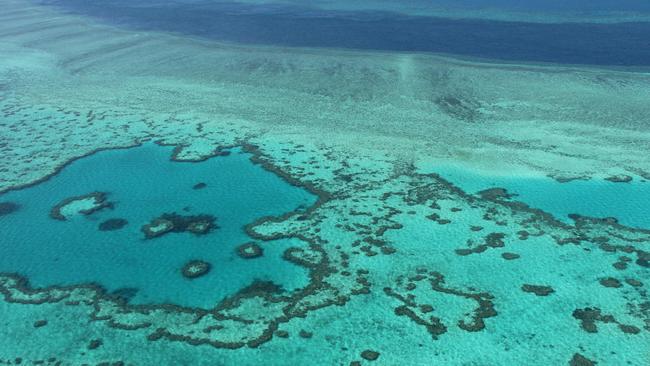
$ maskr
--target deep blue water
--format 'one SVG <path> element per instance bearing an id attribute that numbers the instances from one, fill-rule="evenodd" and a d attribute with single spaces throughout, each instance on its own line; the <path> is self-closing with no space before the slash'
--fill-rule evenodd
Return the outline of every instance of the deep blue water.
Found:
<path id="1" fill-rule="evenodd" d="M 650 11 L 650 2 L 643 0 L 403 0 L 405 4 L 416 4 L 423 7 L 434 6 L 465 9 L 496 8 L 505 10 L 546 12 L 563 11 L 576 11 L 583 12 L 606 11 Z"/>
<path id="2" fill-rule="evenodd" d="M 321 47 L 391 51 L 430 52 L 508 61 L 539 62 L 620 66 L 650 66 L 650 22 L 637 22 L 608 24 L 576 23 L 542 24 L 538 23 L 497 21 L 476 19 L 451 19 L 404 15 L 382 11 L 344 11 L 320 10 L 303 6 L 275 5 L 248 5 L 232 3 L 194 2 L 187 3 L 150 1 L 136 2 L 122 0 L 110 1 L 88 0 L 44 0 L 45 3 L 62 6 L 70 11 L 99 18 L 112 23 L 144 30 L 166 31 L 237 43 L 306 47 Z M 557 6 L 532 6 L 510 0 L 501 5 L 507 8 L 529 10 L 538 8 L 560 11 L 564 9 L 579 10 L 584 2 L 568 2 L 569 6 L 557 1 L 552 2 Z M 592 10 L 650 10 L 647 4 L 627 1 L 627 6 L 615 7 L 611 1 L 600 0 Z"/>
<path id="3" fill-rule="evenodd" d="M 236 246 L 252 240 L 244 231 L 243 226 L 267 215 L 280 215 L 302 206 L 307 207 L 315 202 L 316 197 L 303 189 L 290 185 L 277 176 L 250 162 L 250 155 L 236 152 L 226 157 L 216 157 L 200 163 L 170 162 L 171 148 L 150 144 L 142 147 L 101 152 L 74 162 L 48 181 L 20 190 L 0 195 L 0 202 L 11 201 L 21 205 L 20 211 L 0 217 L 0 237 L 5 238 L 0 244 L 0 272 L 16 272 L 29 278 L 33 286 L 66 285 L 95 282 L 112 291 L 124 288 L 138 288 L 137 294 L 131 301 L 135 303 L 171 303 L 190 306 L 212 307 L 216 301 L 248 285 L 255 279 L 274 281 L 289 290 L 304 286 L 308 281 L 305 270 L 280 258 L 287 247 L 305 245 L 298 240 L 278 240 L 259 243 L 265 250 L 262 258 L 242 259 L 236 253 Z M 198 236 L 188 233 L 170 233 L 158 238 L 145 240 L 140 227 L 166 211 L 186 215 L 209 214 L 216 216 L 220 228 L 204 236 Z M 108 192 L 108 199 L 115 202 L 115 209 L 105 209 L 88 216 L 79 216 L 66 221 L 58 221 L 49 217 L 50 209 L 65 198 L 86 194 L 94 191 Z M 193 258 L 210 262 L 213 268 L 206 276 L 192 280 L 185 279 L 180 272 L 184 264 Z M 122 218 L 128 220 L 128 225 L 117 231 L 98 231 L 98 224 L 109 218 Z M 201 181 L 208 185 L 197 191 L 192 187 Z"/>

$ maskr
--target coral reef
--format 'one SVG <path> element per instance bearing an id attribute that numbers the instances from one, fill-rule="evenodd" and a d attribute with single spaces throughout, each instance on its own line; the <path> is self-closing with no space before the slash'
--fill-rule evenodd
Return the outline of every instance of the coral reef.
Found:
<path id="1" fill-rule="evenodd" d="M 257 243 L 253 242 L 249 242 L 241 245 L 237 247 L 237 252 L 240 257 L 247 259 L 255 258 L 263 256 L 263 250 Z"/>
<path id="2" fill-rule="evenodd" d="M 172 232 L 178 233 L 185 232 L 190 232 L 196 235 L 204 235 L 219 227 L 215 223 L 216 219 L 214 216 L 205 214 L 197 215 L 189 215 L 185 216 L 174 213 L 165 213 L 146 224 L 141 227 L 141 231 L 145 234 L 145 239 L 152 239 L 166 234 Z"/>
<path id="3" fill-rule="evenodd" d="M 103 192 L 92 192 L 87 194 L 66 198 L 54 206 L 51 210 L 50 217 L 56 220 L 65 221 L 71 216 L 80 214 L 88 216 L 97 211 L 107 208 L 112 208 L 115 203 L 107 201 L 107 193 Z"/>
<path id="4" fill-rule="evenodd" d="M 211 266 L 208 262 L 199 260 L 191 260 L 183 266 L 181 271 L 183 276 L 189 279 L 194 279 L 205 275 L 210 272 Z"/>

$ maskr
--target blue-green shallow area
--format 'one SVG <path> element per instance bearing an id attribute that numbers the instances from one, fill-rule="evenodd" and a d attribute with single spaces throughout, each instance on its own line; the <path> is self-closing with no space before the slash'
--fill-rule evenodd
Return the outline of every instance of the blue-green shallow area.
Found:
<path id="1" fill-rule="evenodd" d="M 50 179 L 34 186 L 0 195 L 0 201 L 11 201 L 22 205 L 19 211 L 0 217 L 0 272 L 16 272 L 28 278 L 33 286 L 70 285 L 94 282 L 112 291 L 128 288 L 138 289 L 131 303 L 171 303 L 184 306 L 211 307 L 225 296 L 231 295 L 256 279 L 273 281 L 288 290 L 304 286 L 308 280 L 306 270 L 281 259 L 282 253 L 287 247 L 301 245 L 300 240 L 278 240 L 258 243 L 265 249 L 263 258 L 241 259 L 236 252 L 236 246 L 252 240 L 243 229 L 245 225 L 265 216 L 281 214 L 313 205 L 317 197 L 303 189 L 291 185 L 276 175 L 251 162 L 249 154 L 236 150 L 229 156 L 215 157 L 199 163 L 170 161 L 172 148 L 148 144 L 137 148 L 100 152 L 72 163 Z M 217 217 L 218 229 L 202 236 L 186 233 L 169 233 L 161 237 L 145 240 L 140 228 L 153 218 L 168 212 L 176 212 L 183 215 L 210 214 Z M 109 192 L 108 199 L 115 202 L 115 207 L 65 221 L 53 220 L 49 215 L 51 208 L 65 198 L 86 194 L 95 191 Z M 212 263 L 212 270 L 205 276 L 192 280 L 185 279 L 180 272 L 186 261 L 200 259 Z M 99 231 L 97 225 L 108 218 L 122 218 L 128 220 L 128 225 L 117 231 Z M 208 185 L 197 191 L 192 187 L 201 181 Z"/>
<path id="2" fill-rule="evenodd" d="M 615 217 L 621 224 L 641 228 L 650 228 L 650 215 L 648 209 L 650 205 L 650 183 L 637 179 L 627 183 L 617 183 L 595 178 L 587 180 L 574 180 L 562 183 L 548 177 L 525 177 L 513 175 L 486 175 L 456 166 L 446 165 L 431 169 L 468 193 L 476 193 L 482 190 L 493 188 L 505 188 L 509 193 L 515 196 L 511 199 L 523 202 L 532 207 L 544 210 L 563 222 L 572 223 L 568 215 L 573 214 L 598 218 Z"/>

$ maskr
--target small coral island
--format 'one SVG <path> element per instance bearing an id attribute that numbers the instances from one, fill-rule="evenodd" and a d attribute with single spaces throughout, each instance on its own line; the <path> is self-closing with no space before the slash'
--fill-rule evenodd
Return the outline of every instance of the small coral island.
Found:
<path id="1" fill-rule="evenodd" d="M 51 209 L 50 213 L 50 217 L 56 220 L 65 221 L 74 216 L 79 215 L 83 215 L 87 216 L 97 211 L 107 208 L 113 208 L 114 203 L 107 200 L 107 193 L 103 192 L 93 192 L 86 194 L 67 198 L 60 202 Z"/>
<path id="2" fill-rule="evenodd" d="M 205 261 L 197 260 L 191 260 L 183 266 L 182 271 L 182 275 L 188 279 L 192 279 L 200 277 L 206 274 L 210 271 L 211 265 Z"/>
<path id="3" fill-rule="evenodd" d="M 260 257 L 263 255 L 263 249 L 259 245 L 254 242 L 249 242 L 238 246 L 237 251 L 239 256 L 246 259 L 250 259 Z"/>
<path id="4" fill-rule="evenodd" d="M 203 235 L 208 233 L 212 230 L 218 228 L 215 222 L 217 220 L 214 216 L 205 214 L 195 215 L 180 215 L 174 212 L 175 213 L 165 213 L 142 226 L 141 230 L 145 235 L 146 239 L 150 239 L 162 236 L 171 232 L 190 232 L 196 235 Z"/>

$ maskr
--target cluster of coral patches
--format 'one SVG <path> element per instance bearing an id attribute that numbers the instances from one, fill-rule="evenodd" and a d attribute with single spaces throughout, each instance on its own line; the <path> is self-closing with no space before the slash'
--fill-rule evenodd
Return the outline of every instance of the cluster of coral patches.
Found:
<path id="1" fill-rule="evenodd" d="M 439 181 L 430 192 L 431 208 L 441 214 L 452 215 L 454 210 L 441 208 L 437 203 L 450 200 L 455 205 L 460 205 L 464 200 L 467 209 L 481 212 L 483 223 L 471 226 L 469 231 L 480 232 L 484 226 L 516 228 L 516 235 L 495 232 L 485 237 L 480 245 L 474 246 L 472 241 L 467 241 L 471 248 L 455 251 L 458 255 L 479 254 L 490 248 L 502 249 L 533 237 L 549 237 L 558 245 L 573 245 L 582 247 L 585 253 L 599 252 L 599 256 L 611 258 L 612 266 L 626 277 L 624 281 L 610 277 L 602 278 L 594 274 L 593 282 L 612 289 L 612 296 L 625 299 L 627 303 L 623 316 L 638 320 L 639 326 L 620 323 L 609 315 L 601 316 L 599 312 L 579 310 L 573 313 L 573 317 L 616 324 L 627 333 L 636 333 L 640 326 L 650 332 L 650 299 L 642 281 L 637 277 L 647 275 L 647 270 L 650 266 L 650 254 L 646 246 L 650 243 L 650 230 L 627 227 L 619 224 L 615 218 L 593 218 L 576 215 L 569 215 L 575 221 L 572 226 L 557 220 L 551 215 L 540 210 L 534 209 L 521 202 L 515 201 L 504 189 L 497 189 L 481 192 L 478 197 L 467 195 L 436 175 L 417 175 L 419 180 L 425 180 L 429 177 Z M 550 296 L 554 291 L 552 286 L 524 284 L 521 289 L 539 296 Z M 503 252 L 502 257 L 507 260 L 519 259 L 519 254 L 510 252 Z M 623 282 L 630 286 L 624 289 Z"/>
<path id="2" fill-rule="evenodd" d="M 107 193 L 103 192 L 93 192 L 86 194 L 67 198 L 60 202 L 51 209 L 50 213 L 50 217 L 56 220 L 64 221 L 76 215 L 83 215 L 87 216 L 102 209 L 113 208 L 114 203 L 107 200 Z"/>
<path id="3" fill-rule="evenodd" d="M 349 261 L 350 255 L 346 253 L 340 245 L 333 246 L 319 234 L 320 229 L 311 225 L 324 217 L 317 210 L 330 199 L 328 194 L 307 183 L 302 183 L 273 165 L 261 156 L 253 145 L 243 145 L 246 150 L 255 154 L 253 160 L 269 170 L 277 173 L 294 185 L 303 185 L 321 197 L 316 205 L 307 210 L 302 208 L 278 218 L 264 218 L 245 228 L 255 239 L 264 241 L 282 238 L 296 238 L 306 242 L 306 247 L 296 248 L 285 255 L 293 262 L 307 268 L 310 283 L 304 287 L 288 292 L 272 284 L 256 282 L 217 304 L 213 309 L 182 308 L 172 304 L 145 306 L 131 306 L 118 297 L 112 296 L 96 286 L 80 286 L 65 288 L 53 287 L 41 289 L 31 289 L 26 282 L 14 275 L 3 276 L 0 282 L 0 290 L 5 296 L 5 301 L 36 304 L 46 302 L 64 301 L 67 305 L 92 306 L 93 310 L 92 320 L 107 321 L 110 326 L 122 329 L 151 329 L 150 340 L 154 341 L 162 338 L 194 344 L 208 344 L 221 348 L 255 347 L 273 338 L 279 326 L 293 318 L 304 317 L 311 311 L 334 305 L 344 305 L 352 296 L 370 293 L 370 285 L 366 278 L 368 271 L 363 269 L 352 269 Z M 198 217 L 189 218 L 171 214 L 162 216 L 150 223 L 154 237 L 164 233 L 202 228 L 193 224 Z"/>
<path id="4" fill-rule="evenodd" d="M 313 251 L 321 254 L 308 254 L 310 282 L 308 286 L 291 292 L 284 291 L 281 287 L 270 282 L 255 281 L 232 296 L 221 301 L 212 309 L 184 308 L 173 305 L 130 306 L 121 297 L 113 296 L 97 286 L 50 287 L 43 289 L 34 289 L 21 277 L 14 275 L 0 275 L 0 293 L 4 295 L 5 301 L 29 304 L 36 304 L 60 302 L 73 306 L 89 306 L 92 310 L 91 318 L 96 321 L 107 321 L 110 326 L 124 330 L 150 329 L 149 341 L 164 339 L 187 342 L 194 345 L 207 344 L 221 348 L 256 347 L 276 336 L 279 325 L 296 317 L 304 317 L 310 311 L 331 305 L 343 305 L 349 299 L 347 295 L 326 281 L 327 275 L 334 271 L 319 244 L 311 243 L 305 253 Z M 192 261 L 184 269 L 184 274 L 191 278 L 197 277 L 209 270 L 209 264 L 199 261 Z M 368 293 L 369 283 L 361 279 L 350 289 L 356 293 Z M 360 270 L 359 279 L 367 274 Z"/>
<path id="5" fill-rule="evenodd" d="M 216 219 L 214 216 L 205 214 L 197 215 L 181 215 L 174 213 L 165 213 L 142 226 L 141 229 L 147 239 L 157 238 L 171 232 L 189 232 L 198 235 L 204 235 L 217 228 Z"/>
<path id="6" fill-rule="evenodd" d="M 500 248 L 505 246 L 503 239 L 506 235 L 504 233 L 497 232 L 491 233 L 486 236 L 481 244 L 476 244 L 473 240 L 469 239 L 467 242 L 468 248 L 456 249 L 456 254 L 463 256 L 472 254 L 481 253 L 490 248 Z"/>
<path id="7" fill-rule="evenodd" d="M 605 324 L 609 323 L 616 324 L 621 331 L 628 334 L 637 334 L 641 331 L 638 327 L 631 325 L 620 323 L 612 314 L 603 314 L 599 308 L 584 308 L 582 309 L 576 309 L 572 314 L 574 318 L 580 321 L 580 326 L 585 332 L 592 333 L 598 333 L 598 328 L 597 323 L 600 322 Z"/>
<path id="8" fill-rule="evenodd" d="M 451 261 L 470 261 L 497 252 L 513 266 L 521 262 L 516 244 L 531 238 L 544 237 L 558 245 L 570 244 L 583 247 L 585 255 L 607 255 L 624 271 L 630 272 L 628 278 L 635 279 L 631 269 L 646 269 L 649 255 L 643 248 L 650 240 L 650 232 L 622 227 L 611 220 L 576 218 L 576 225 L 565 224 L 545 213 L 515 201 L 504 191 L 493 191 L 480 196 L 469 195 L 434 174 L 419 174 L 412 165 L 386 159 L 363 156 L 322 147 L 297 145 L 290 142 L 264 145 L 264 154 L 254 145 L 244 144 L 243 149 L 254 154 L 253 160 L 292 183 L 307 188 L 319 196 L 318 202 L 308 209 L 289 213 L 281 217 L 260 219 L 246 227 L 247 233 L 257 241 L 296 237 L 305 242 L 305 246 L 287 249 L 282 258 L 307 269 L 310 281 L 305 287 L 287 292 L 270 283 L 254 283 L 209 309 L 191 309 L 170 305 L 134 307 L 114 299 L 95 288 L 80 287 L 67 289 L 53 288 L 36 291 L 16 284 L 15 277 L 6 277 L 0 288 L 7 300 L 34 303 L 49 301 L 65 301 L 71 305 L 88 305 L 94 308 L 93 318 L 117 328 L 150 330 L 150 340 L 166 339 L 227 348 L 256 347 L 276 336 L 281 325 L 293 318 L 306 316 L 312 311 L 334 305 L 344 305 L 354 296 L 362 296 L 371 292 L 369 263 L 378 256 L 397 255 L 401 261 L 414 260 L 416 265 L 429 262 L 418 247 L 414 253 L 407 242 L 394 240 L 395 234 L 410 230 L 421 232 L 424 225 L 435 226 L 436 230 L 454 229 L 458 237 L 473 239 L 471 248 L 484 245 L 485 250 L 472 250 L 472 255 L 459 255 L 455 251 L 463 243 L 449 243 L 448 247 L 431 247 L 438 255 L 447 250 Z M 396 301 L 398 318 L 422 324 L 436 337 L 453 324 L 466 331 L 478 331 L 500 319 L 494 317 L 499 302 L 509 300 L 490 296 L 491 289 L 472 290 L 473 283 L 447 284 L 442 274 L 423 269 L 403 279 L 401 284 L 381 283 L 377 288 L 388 288 L 385 293 Z M 650 327 L 650 313 L 646 295 L 639 290 L 634 295 L 627 294 L 629 314 Z M 196 136 L 189 133 L 182 136 L 168 130 L 167 144 L 176 140 L 187 147 Z M 160 216 L 170 222 L 152 223 L 155 232 L 170 232 L 175 223 Z M 512 280 L 513 293 L 521 294 L 522 278 Z M 527 290 L 545 293 L 549 289 L 526 286 Z M 178 155 L 190 160 L 195 158 L 180 151 Z M 559 296 L 549 296 L 538 301 L 552 301 Z M 437 300 L 443 300 L 456 306 L 442 306 Z M 574 321 L 568 311 L 566 321 Z"/>
<path id="9" fill-rule="evenodd" d="M 449 287 L 445 284 L 445 279 L 443 275 L 434 271 L 429 271 L 424 268 L 419 268 L 412 276 L 398 276 L 395 287 L 385 287 L 384 291 L 386 295 L 396 299 L 401 304 L 394 309 L 396 315 L 406 317 L 417 324 L 425 327 L 434 339 L 448 331 L 444 320 L 440 316 L 440 312 L 448 314 L 453 312 L 457 327 L 469 332 L 481 331 L 486 327 L 484 319 L 496 316 L 492 294 L 462 290 Z M 449 300 L 439 298 L 442 296 L 453 296 L 458 298 L 457 306 L 453 309 L 449 308 Z M 448 305 L 443 308 L 438 303 Z"/>
<path id="10" fill-rule="evenodd" d="M 110 296 L 97 287 L 50 288 L 35 290 L 15 276 L 4 277 L 5 282 L 0 285 L 7 301 L 34 303 L 64 301 L 70 305 L 89 305 L 94 309 L 92 319 L 100 321 L 107 321 L 110 326 L 123 329 L 151 329 L 149 340 L 154 341 L 162 338 L 194 344 L 208 344 L 221 348 L 255 347 L 273 338 L 280 325 L 296 317 L 304 317 L 311 311 L 334 305 L 344 305 L 352 296 L 370 293 L 370 285 L 366 278 L 368 271 L 360 268 L 352 269 L 349 261 L 350 257 L 340 245 L 333 246 L 319 234 L 320 229 L 311 224 L 325 218 L 317 210 L 329 200 L 328 194 L 308 185 L 304 185 L 320 196 L 319 202 L 308 210 L 295 211 L 279 218 L 264 218 L 246 228 L 249 234 L 257 240 L 271 240 L 281 238 L 296 238 L 306 242 L 306 247 L 288 249 L 284 258 L 308 270 L 309 282 L 307 286 L 287 293 L 272 283 L 256 282 L 220 302 L 212 309 L 182 308 L 174 305 L 144 306 L 132 306 L 117 298 Z M 151 223 L 155 236 L 181 229 L 187 229 L 196 217 L 187 220 L 177 215 L 163 215 Z M 257 154 L 254 161 L 281 175 L 294 184 L 301 184 L 273 166 Z M 253 146 L 246 146 L 249 151 L 256 152 Z M 75 292 L 82 288 L 83 292 Z"/>
<path id="11" fill-rule="evenodd" d="M 360 255 L 368 256 L 400 254 L 404 243 L 392 242 L 388 233 L 407 229 L 403 216 L 423 215 L 446 227 L 456 225 L 455 230 L 465 225 L 465 232 L 456 236 L 473 239 L 467 242 L 469 250 L 457 252 L 458 246 L 448 249 L 462 258 L 494 251 L 499 252 L 504 260 L 513 261 L 521 256 L 512 251 L 521 243 L 532 238 L 543 238 L 558 245 L 573 244 L 584 248 L 584 255 L 601 250 L 599 257 L 606 257 L 642 269 L 648 266 L 648 253 L 642 248 L 650 242 L 650 231 L 628 228 L 617 224 L 615 220 L 604 220 L 574 217 L 575 225 L 569 225 L 557 220 L 551 215 L 513 200 L 513 196 L 503 189 L 485 191 L 476 196 L 467 194 L 435 174 L 419 174 L 413 166 L 386 160 L 375 160 L 371 165 L 354 156 L 300 147 L 276 149 L 271 155 L 285 156 L 275 160 L 271 168 L 311 186 L 328 192 L 316 207 L 303 214 L 296 214 L 258 223 L 249 231 L 252 236 L 259 233 L 268 238 L 286 237 L 288 232 L 296 236 L 317 239 L 327 257 L 340 259 L 347 267 L 339 268 L 328 276 L 328 283 L 336 283 L 339 290 L 345 290 L 344 285 L 360 281 L 355 275 L 366 271 L 355 258 Z M 458 313 L 458 326 L 468 331 L 481 329 L 485 324 L 483 319 L 493 315 L 494 305 L 511 299 L 494 299 L 486 293 L 446 287 L 440 274 L 428 273 L 434 279 L 433 292 L 461 302 L 458 308 L 474 304 L 469 313 L 475 315 L 467 319 Z M 650 324 L 650 308 L 647 293 L 639 290 L 634 295 L 616 294 L 627 299 L 626 315 L 637 318 L 640 323 Z M 522 284 L 521 279 L 513 279 L 512 293 L 518 290 L 549 298 L 542 301 L 554 301 L 552 284 Z M 424 321 L 433 336 L 442 329 L 435 319 L 424 315 L 419 305 L 434 305 L 418 302 L 415 309 L 403 302 L 399 316 L 411 313 Z M 296 247 L 285 252 L 285 259 L 304 266 L 311 266 L 312 255 Z M 391 294 L 400 293 L 389 284 Z M 572 320 L 570 312 L 563 317 L 568 321 Z M 618 250 L 625 256 L 614 257 Z M 268 161 L 258 156 L 263 164 Z M 477 217 L 468 221 L 467 216 Z"/>

